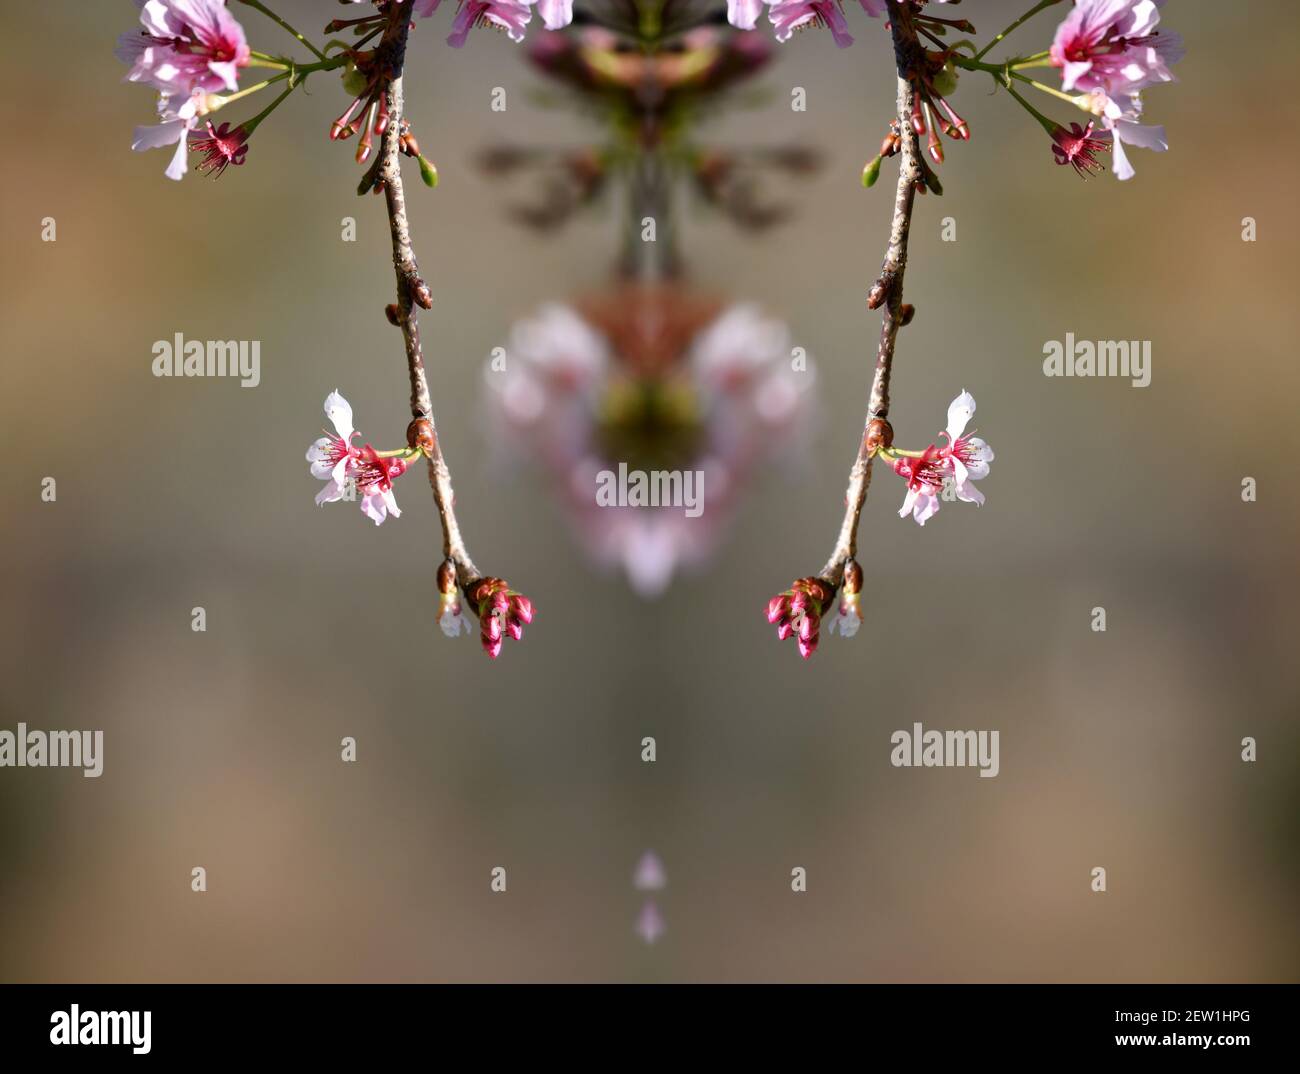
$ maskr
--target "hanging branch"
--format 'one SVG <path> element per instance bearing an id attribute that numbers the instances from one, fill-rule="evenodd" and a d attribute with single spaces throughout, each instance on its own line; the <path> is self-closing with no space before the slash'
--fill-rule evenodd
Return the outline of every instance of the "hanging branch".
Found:
<path id="1" fill-rule="evenodd" d="M 911 124 L 915 89 L 913 81 L 918 45 L 909 6 L 889 0 L 889 14 L 897 68 L 897 120 L 900 139 L 900 166 L 889 240 L 880 274 L 869 292 L 868 308 L 884 307 L 874 373 L 861 443 L 850 473 L 845 513 L 835 548 L 819 576 L 836 588 L 842 581 L 846 563 L 856 555 L 858 525 L 871 480 L 872 458 L 877 449 L 892 444 L 892 431 L 888 423 L 889 387 L 898 330 L 910 321 L 914 309 L 902 302 L 909 233 L 917 188 L 924 184 L 924 165 L 920 156 L 919 139 Z"/>

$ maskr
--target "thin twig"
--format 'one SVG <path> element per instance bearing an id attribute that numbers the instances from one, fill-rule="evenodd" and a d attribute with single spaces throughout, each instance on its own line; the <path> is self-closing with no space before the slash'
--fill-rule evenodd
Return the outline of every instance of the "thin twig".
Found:
<path id="1" fill-rule="evenodd" d="M 907 4 L 889 0 L 888 7 L 897 68 L 897 110 L 900 139 L 900 165 L 889 241 L 879 276 L 871 293 L 883 297 L 882 325 L 862 441 L 851 469 L 844 516 L 834 551 L 819 576 L 836 586 L 840 585 L 847 560 L 856 555 L 858 525 L 871 480 L 872 458 L 868 435 L 875 419 L 888 419 L 889 389 L 897 334 L 904 321 L 902 296 L 910 226 L 917 186 L 924 181 L 918 138 L 911 126 L 913 86 L 910 76 L 915 67 L 919 47 Z"/>
<path id="2" fill-rule="evenodd" d="M 416 305 L 429 302 L 428 288 L 421 279 L 411 240 L 400 167 L 400 131 L 403 114 L 403 92 L 402 73 L 412 0 L 406 0 L 393 14 L 390 30 L 379 47 L 393 75 L 387 86 L 388 123 L 382 138 L 377 180 L 382 184 L 391 233 L 397 289 L 397 322 L 403 334 L 411 391 L 411 418 L 428 422 L 433 434 L 427 462 L 430 484 L 441 521 L 443 536 L 443 556 L 455 562 L 458 583 L 464 588 L 481 576 L 468 554 L 456 520 L 451 476 L 437 436 L 430 392 L 423 359 Z"/>

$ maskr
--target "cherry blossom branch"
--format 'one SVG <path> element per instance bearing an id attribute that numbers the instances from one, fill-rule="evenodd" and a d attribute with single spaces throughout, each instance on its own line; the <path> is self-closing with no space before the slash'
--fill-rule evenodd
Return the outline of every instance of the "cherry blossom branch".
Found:
<path id="1" fill-rule="evenodd" d="M 386 90 L 388 121 L 382 136 L 381 149 L 370 184 L 382 186 L 390 226 L 397 291 L 397 304 L 389 309 L 390 319 L 402 330 L 410 381 L 412 422 L 408 430 L 408 443 L 425 451 L 430 484 L 443 531 L 443 556 L 455 565 L 457 583 L 465 588 L 481 577 L 467 551 L 454 511 L 455 496 L 450 472 L 438 440 L 415 307 L 430 308 L 432 301 L 429 289 L 421 277 L 411 240 L 400 167 L 402 121 L 404 104 L 402 75 L 412 0 L 406 0 L 396 8 L 378 49 L 391 73 Z"/>
<path id="2" fill-rule="evenodd" d="M 859 519 L 869 491 L 873 455 L 880 446 L 888 447 L 893 438 L 888 423 L 889 387 L 898 330 L 910 321 L 913 309 L 902 302 L 907 247 L 916 190 L 925 182 L 918 137 L 911 124 L 914 95 L 913 74 L 919 47 L 908 4 L 887 0 L 897 68 L 897 120 L 900 144 L 900 166 L 889 240 L 881 270 L 868 296 L 869 309 L 883 306 L 882 325 L 862 440 L 851 469 L 843 520 L 834 550 L 818 576 L 837 588 L 843 578 L 846 563 L 856 556 Z"/>

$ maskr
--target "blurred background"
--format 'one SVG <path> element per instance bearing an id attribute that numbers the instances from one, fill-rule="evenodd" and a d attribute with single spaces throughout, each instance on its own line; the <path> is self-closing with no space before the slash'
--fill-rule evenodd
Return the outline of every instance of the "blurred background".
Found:
<path id="1" fill-rule="evenodd" d="M 1147 120 L 1167 126 L 1169 153 L 1134 152 L 1136 179 L 1083 181 L 1053 164 L 1044 134 L 986 80 L 966 75 L 952 101 L 972 125 L 973 141 L 949 148 L 944 197 L 919 200 L 906 291 L 918 314 L 900 338 L 891 413 L 901 444 L 924 447 L 962 387 L 979 400 L 978 427 L 998 452 L 982 509 L 951 503 L 923 530 L 897 516 L 903 484 L 879 471 L 860 531 L 869 634 L 827 638 L 808 664 L 764 622 L 766 599 L 822 564 L 835 538 L 880 321 L 863 303 L 884 249 L 895 172 L 866 192 L 858 180 L 893 108 L 889 34 L 851 4 L 852 49 L 810 30 L 778 49 L 764 106 L 730 112 L 708 130 L 719 145 L 789 137 L 824 154 L 788 225 L 755 237 L 701 211 L 679 222 L 689 280 L 780 316 L 817 363 L 814 436 L 801 466 L 757 476 L 713 562 L 648 602 L 585 557 L 537 469 L 493 463 L 482 366 L 519 316 L 606 281 L 616 248 L 616 218 L 597 210 L 546 236 L 519 229 L 473 158 L 497 140 L 583 142 L 591 128 L 531 100 L 539 79 L 506 37 L 476 30 L 463 51 L 444 47 L 449 11 L 417 26 L 407 66 L 407 108 L 442 177 L 436 192 L 407 181 L 416 247 L 436 301 L 421 323 L 442 439 L 457 482 L 459 514 L 477 564 L 532 596 L 538 619 L 495 663 L 436 629 L 437 518 L 418 473 L 396 487 L 403 517 L 376 529 L 350 504 L 318 509 L 304 459 L 330 388 L 344 391 L 367 438 L 398 443 L 407 420 L 405 360 L 382 311 L 394 289 L 383 204 L 356 196 L 352 150 L 325 137 L 347 100 L 333 75 L 318 75 L 260 128 L 245 165 L 216 180 L 163 178 L 167 154 L 130 152 L 132 126 L 152 120 L 153 94 L 122 82 L 113 42 L 137 19 L 133 4 L 58 1 L 14 12 L 4 79 L 23 119 L 0 163 L 3 486 L 0 728 L 103 728 L 106 771 L 0 769 L 0 977 L 12 981 L 1256 981 L 1297 977 L 1300 810 L 1296 435 L 1295 134 L 1289 123 L 1298 19 L 1291 3 L 1168 4 L 1162 26 L 1186 37 L 1178 82 L 1146 93 Z M 153 377 L 151 345 L 180 332 L 190 339 L 261 339 L 262 384 Z M 1151 339 L 1153 382 L 1045 379 L 1041 347 L 1069 331 L 1081 339 Z M 999 730 L 1002 772 L 890 767 L 890 733 L 912 726 Z M 651 947 L 637 938 L 633 866 L 648 847 L 664 861 L 663 936 Z M 961 5 L 986 40 L 1028 5 L 987 0 Z M 294 43 L 253 11 L 235 8 L 255 48 L 279 53 Z M 280 13 L 314 35 L 339 5 L 281 0 Z M 1049 12 L 1016 33 L 1019 51 L 1046 48 L 1057 17 Z M 489 891 L 492 867 L 507 867 L 508 892 Z M 340 762 L 341 737 L 357 738 L 358 762 Z M 1241 502 L 1242 477 L 1258 479 L 1259 502 Z M 1107 868 L 1108 892 L 1090 892 L 1092 867 Z M 356 217 L 358 242 L 340 242 L 342 217 Z M 641 763 L 642 737 L 657 738 L 658 762 Z M 790 111 L 790 87 L 807 89 L 807 112 Z M 808 869 L 807 893 L 790 892 L 793 867 Z M 40 502 L 45 475 L 57 477 L 57 503 Z M 488 109 L 493 87 L 508 88 L 506 112 Z M 208 892 L 190 892 L 193 867 L 207 869 Z M 1239 759 L 1245 735 L 1258 739 L 1258 761 Z M 192 607 L 207 608 L 207 632 L 191 631 Z M 1094 606 L 1107 608 L 1107 632 L 1089 629 Z"/>

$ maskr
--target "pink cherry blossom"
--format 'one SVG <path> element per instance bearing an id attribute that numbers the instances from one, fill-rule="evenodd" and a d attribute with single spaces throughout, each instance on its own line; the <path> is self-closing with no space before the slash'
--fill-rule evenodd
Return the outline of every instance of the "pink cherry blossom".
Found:
<path id="1" fill-rule="evenodd" d="M 224 0 L 137 0 L 143 30 L 124 33 L 119 39 L 116 56 L 133 65 L 125 80 L 149 82 L 165 93 L 188 94 L 196 89 L 212 92 L 238 89 L 237 71 L 248 63 L 250 53 L 242 27 L 227 10 Z"/>
<path id="2" fill-rule="evenodd" d="M 794 31 L 811 26 L 824 25 L 829 29 L 837 46 L 844 48 L 852 44 L 854 39 L 848 31 L 847 21 L 838 0 L 766 0 L 769 4 L 769 19 L 774 28 L 774 35 L 779 42 L 788 41 Z"/>
<path id="3" fill-rule="evenodd" d="M 136 126 L 131 148 L 137 152 L 172 145 L 176 147 L 171 160 L 165 170 L 165 175 L 172 180 L 180 180 L 187 171 L 188 135 L 196 128 L 206 94 L 199 89 L 181 99 L 181 103 L 174 106 L 175 97 L 166 93 L 161 94 L 158 102 L 159 124 L 154 126 Z"/>
<path id="4" fill-rule="evenodd" d="M 452 31 L 447 40 L 450 45 L 458 48 L 464 45 L 472 27 L 489 25 L 505 32 L 510 39 L 517 42 L 523 41 L 526 27 L 533 16 L 529 6 L 534 0 L 462 0 L 453 23 Z"/>
<path id="5" fill-rule="evenodd" d="M 326 482 L 314 500 L 319 505 L 344 499 L 347 479 L 351 478 L 362 497 L 360 506 L 363 513 L 379 526 L 389 515 L 401 517 L 392 490 L 392 480 L 405 472 L 408 464 L 402 457 L 381 457 L 369 444 L 359 448 L 351 442 L 357 434 L 352 425 L 352 408 L 346 399 L 336 390 L 325 399 L 324 410 L 335 428 L 335 433 L 318 438 L 309 448 L 306 454 L 312 476 Z"/>
<path id="6" fill-rule="evenodd" d="M 1111 98 L 1100 90 L 1091 93 L 1091 108 L 1098 115 L 1103 127 L 1112 135 L 1114 173 L 1119 180 L 1127 180 L 1136 173 L 1123 147 L 1127 145 L 1159 151 L 1169 149 L 1163 125 L 1147 126 L 1141 124 L 1142 104 L 1140 93 Z"/>
<path id="7" fill-rule="evenodd" d="M 247 133 L 243 125 L 231 131 L 228 123 L 224 122 L 217 128 L 209 120 L 206 125 L 207 136 L 190 135 L 190 148 L 204 155 L 197 167 L 198 171 L 210 173 L 214 178 L 220 176 L 229 165 L 243 165 L 248 150 Z"/>
<path id="8" fill-rule="evenodd" d="M 1072 166 L 1079 175 L 1085 178 L 1094 172 L 1104 170 L 1104 166 L 1096 158 L 1095 154 L 1107 150 L 1110 146 L 1111 138 L 1103 133 L 1093 137 L 1093 125 L 1090 121 L 1085 128 L 1073 122 L 1068 129 L 1058 125 L 1052 134 L 1052 150 L 1058 164 Z"/>
<path id="9" fill-rule="evenodd" d="M 1147 85 L 1174 80 L 1168 66 L 1181 58 L 1184 51 L 1179 35 L 1156 30 L 1163 0 L 1079 0 L 1057 29 L 1050 51 L 1051 62 L 1062 69 L 1063 90 L 1103 90 L 1109 93 L 1131 93 Z"/>
<path id="10" fill-rule="evenodd" d="M 908 490 L 899 515 L 904 518 L 910 513 L 918 524 L 923 525 L 939 510 L 941 493 L 946 479 L 952 478 L 957 499 L 982 505 L 985 496 L 971 483 L 987 476 L 995 454 L 985 441 L 972 435 L 965 435 L 964 431 L 975 411 L 975 399 L 964 390 L 949 406 L 947 427 L 943 434 L 949 443 L 941 447 L 932 444 L 918 457 L 895 457 L 890 460 L 894 471 L 908 481 Z"/>

